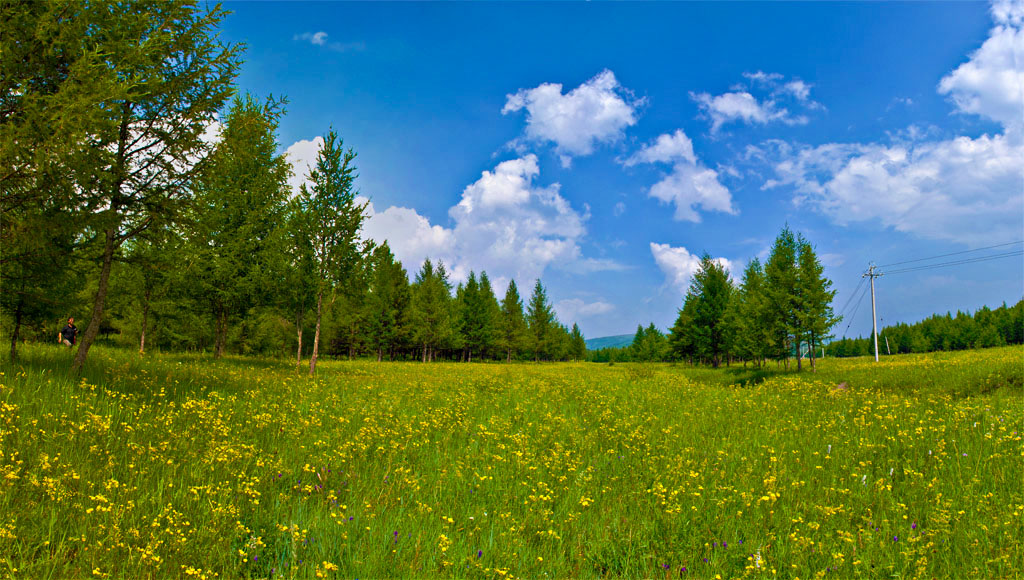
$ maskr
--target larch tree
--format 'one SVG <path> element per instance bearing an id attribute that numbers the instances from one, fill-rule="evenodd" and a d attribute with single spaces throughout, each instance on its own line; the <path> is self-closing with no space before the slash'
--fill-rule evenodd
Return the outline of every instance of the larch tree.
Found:
<path id="1" fill-rule="evenodd" d="M 839 322 L 839 318 L 835 315 L 831 304 L 836 292 L 832 287 L 832 282 L 824 276 L 824 269 L 817 257 L 811 244 L 806 240 L 801 238 L 798 248 L 798 282 L 801 305 L 799 312 L 801 318 L 800 326 L 808 343 L 811 368 L 815 371 L 816 346 L 827 337 L 832 327 Z"/>
<path id="2" fill-rule="evenodd" d="M 584 360 L 587 355 L 587 349 L 585 339 L 576 322 L 572 327 L 570 338 L 570 354 L 573 360 L 576 361 Z"/>
<path id="3" fill-rule="evenodd" d="M 374 249 L 372 256 L 372 266 L 364 314 L 366 342 L 375 353 L 378 362 L 382 361 L 386 353 L 389 358 L 393 358 L 395 350 L 402 340 L 406 329 L 410 299 L 410 291 L 407 273 L 400 262 L 396 261 L 387 243 L 387 241 Z"/>
<path id="4" fill-rule="evenodd" d="M 521 349 L 525 338 L 526 326 L 522 301 L 520 297 L 514 280 L 510 280 L 500 307 L 500 312 L 497 324 L 497 344 L 505 353 L 507 362 L 511 362 L 514 353 L 518 353 Z"/>
<path id="5" fill-rule="evenodd" d="M 342 141 L 332 129 L 324 137 L 315 165 L 308 173 L 313 187 L 301 186 L 298 201 L 303 218 L 297 221 L 312 245 L 313 285 L 316 295 L 316 319 L 310 367 L 310 376 L 315 373 L 320 344 L 321 328 L 325 298 L 333 303 L 336 289 L 351 275 L 353 269 L 362 259 L 359 235 L 366 213 L 367 202 L 357 202 L 355 188 L 356 170 L 353 163 L 357 153 L 352 149 L 345 150 Z"/>
<path id="6" fill-rule="evenodd" d="M 285 215 L 289 187 L 290 165 L 283 154 L 279 154 L 276 133 L 283 110 L 283 102 L 268 98 L 264 104 L 247 94 L 235 98 L 228 112 L 220 139 L 206 161 L 197 181 L 192 223 L 192 242 L 198 265 L 194 279 L 212 308 L 216 325 L 214 357 L 219 358 L 224 354 L 230 321 L 244 315 L 252 308 L 269 300 L 270 290 L 279 288 L 276 277 L 283 268 L 278 263 L 283 254 Z"/>
<path id="7" fill-rule="evenodd" d="M 800 336 L 800 321 L 797 314 L 799 306 L 797 302 L 798 285 L 798 277 L 796 261 L 797 253 L 797 244 L 796 237 L 788 227 L 784 227 L 774 242 L 764 270 L 769 323 L 774 345 L 774 355 L 779 359 L 784 359 L 788 368 L 790 351 L 794 345 L 799 348 L 796 343 Z"/>
<path id="8" fill-rule="evenodd" d="M 529 346 L 533 353 L 534 361 L 545 360 L 550 354 L 554 337 L 553 333 L 557 322 L 547 297 L 546 292 L 538 278 L 526 310 L 528 340 Z"/>
<path id="9" fill-rule="evenodd" d="M 233 91 L 233 82 L 239 68 L 241 47 L 222 43 L 215 30 L 227 13 L 217 7 L 209 9 L 184 0 L 156 0 L 131 2 L 89 4 L 86 13 L 92 27 L 81 39 L 83 50 L 101 60 L 101 65 L 88 68 L 106 91 L 98 105 L 103 114 L 90 126 L 84 155 L 74 157 L 69 172 L 77 191 L 75 214 L 83 217 L 85 229 L 99 244 L 97 288 L 89 321 L 73 362 L 73 370 L 80 373 L 102 323 L 112 264 L 120 247 L 155 223 L 175 220 L 190 199 L 196 170 L 209 149 L 202 137 Z"/>
<path id="10" fill-rule="evenodd" d="M 697 271 L 694 275 L 688 293 L 696 302 L 692 324 L 697 354 L 710 360 L 714 368 L 720 366 L 722 354 L 726 353 L 726 315 L 734 289 L 730 280 L 726 268 L 705 253 L 702 257 Z"/>

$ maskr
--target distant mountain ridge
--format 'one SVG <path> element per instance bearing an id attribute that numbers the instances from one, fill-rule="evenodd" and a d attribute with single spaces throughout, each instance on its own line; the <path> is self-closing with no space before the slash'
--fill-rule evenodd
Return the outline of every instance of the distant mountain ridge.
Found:
<path id="1" fill-rule="evenodd" d="M 626 334 L 622 335 L 610 336 L 590 339 L 585 340 L 586 346 L 588 350 L 598 350 L 604 348 L 618 348 L 630 346 L 634 338 L 634 334 Z"/>

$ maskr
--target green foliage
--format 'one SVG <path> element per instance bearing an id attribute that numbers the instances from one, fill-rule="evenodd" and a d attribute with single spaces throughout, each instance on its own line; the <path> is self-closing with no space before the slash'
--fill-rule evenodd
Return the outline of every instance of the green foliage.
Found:
<path id="1" fill-rule="evenodd" d="M 507 363 L 514 358 L 518 358 L 519 354 L 524 348 L 526 336 L 526 321 L 523 309 L 523 305 L 514 280 L 510 280 L 500 307 L 500 313 L 497 325 L 497 346 L 505 352 Z"/>
<path id="2" fill-rule="evenodd" d="M 528 349 L 532 351 L 534 361 L 547 360 L 552 354 L 555 338 L 555 329 L 557 322 L 540 280 L 537 279 L 526 311 L 527 331 L 527 341 Z"/>

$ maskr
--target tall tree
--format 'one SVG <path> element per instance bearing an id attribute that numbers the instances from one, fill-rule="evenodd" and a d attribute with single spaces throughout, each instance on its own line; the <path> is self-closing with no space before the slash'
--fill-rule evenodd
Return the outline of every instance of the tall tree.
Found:
<path id="1" fill-rule="evenodd" d="M 422 361 L 428 362 L 433 360 L 437 350 L 449 340 L 452 332 L 452 309 L 451 287 L 444 264 L 439 262 L 436 268 L 428 258 L 417 275 L 412 291 L 412 324 L 414 341 L 422 348 Z"/>
<path id="2" fill-rule="evenodd" d="M 314 375 L 318 356 L 325 295 L 331 303 L 336 296 L 335 289 L 348 278 L 361 259 L 359 235 L 366 213 L 367 202 L 357 202 L 354 183 L 356 176 L 354 161 L 356 154 L 353 149 L 344 150 L 342 141 L 332 129 L 325 136 L 317 157 L 315 167 L 310 169 L 309 179 L 312 183 L 311 189 L 303 183 L 298 196 L 301 210 L 305 217 L 301 222 L 306 229 L 305 234 L 311 240 L 316 294 L 316 321 L 309 375 Z"/>
<path id="3" fill-rule="evenodd" d="M 697 329 L 695 324 L 696 316 L 696 310 L 699 297 L 689 292 L 684 297 L 683 307 L 679 309 L 675 323 L 670 330 L 669 343 L 670 350 L 674 358 L 694 362 L 697 355 L 697 346 L 698 340 L 696 336 Z"/>
<path id="4" fill-rule="evenodd" d="M 373 250 L 372 259 L 372 269 L 367 298 L 365 302 L 365 330 L 368 344 L 375 352 L 378 362 L 383 360 L 385 353 L 392 359 L 396 347 L 403 338 L 407 321 L 410 298 L 410 292 L 407 273 L 400 262 L 396 261 L 387 243 L 387 241 Z"/>
<path id="5" fill-rule="evenodd" d="M 754 360 L 760 368 L 770 351 L 773 340 L 770 306 L 766 292 L 766 283 L 763 269 L 759 260 L 755 257 L 746 265 L 735 303 L 736 344 L 739 354 L 747 360 Z"/>
<path id="6" fill-rule="evenodd" d="M 544 360 L 550 355 L 554 337 L 553 333 L 557 322 L 547 297 L 546 292 L 538 278 L 537 280 L 527 308 L 527 322 L 529 345 L 533 353 L 535 361 Z"/>
<path id="7" fill-rule="evenodd" d="M 585 360 L 587 353 L 586 341 L 577 324 L 578 323 L 574 323 L 571 331 L 570 340 L 570 354 L 573 360 L 576 361 Z"/>
<path id="8" fill-rule="evenodd" d="M 188 199 L 198 163 L 208 149 L 201 137 L 230 95 L 239 64 L 240 46 L 222 44 L 215 31 L 226 13 L 218 7 L 208 9 L 186 0 L 88 4 L 89 33 L 80 38 L 84 50 L 107 65 L 89 69 L 107 91 L 98 107 L 104 112 L 89 129 L 87 155 L 74 157 L 75 166 L 68 167 L 77 189 L 77 212 L 86 219 L 87 230 L 100 241 L 98 284 L 88 324 L 72 365 L 74 370 L 80 372 L 102 323 L 112 263 L 120 246 L 156 222 L 175 220 Z"/>
<path id="9" fill-rule="evenodd" d="M 725 266 L 713 260 L 709 254 L 704 253 L 697 271 L 693 277 L 688 293 L 696 302 L 692 324 L 697 354 L 710 360 L 714 368 L 720 365 L 722 356 L 726 351 L 726 315 L 734 289 Z"/>
<path id="10" fill-rule="evenodd" d="M 245 314 L 256 305 L 266 303 L 269 297 L 268 289 L 278 286 L 276 276 L 282 268 L 278 261 L 283 257 L 284 223 L 290 166 L 283 154 L 279 154 L 276 134 L 284 103 L 270 98 L 261 104 L 250 94 L 234 97 L 220 139 L 198 175 L 194 210 L 192 243 L 200 265 L 195 280 L 212 308 L 216 323 L 215 358 L 224 353 L 230 321 Z"/>
<path id="11" fill-rule="evenodd" d="M 836 292 L 832 287 L 832 282 L 824 276 L 824 269 L 817 257 L 810 243 L 801 238 L 798 248 L 798 296 L 801 303 L 798 311 L 800 319 L 799 326 L 808 342 L 811 367 L 815 370 L 816 345 L 828 336 L 829 331 L 840 320 L 835 315 L 831 304 Z"/>
<path id="12" fill-rule="evenodd" d="M 521 350 L 525 338 L 526 324 L 523 309 L 523 305 L 514 280 L 510 280 L 500 307 L 500 314 L 497 325 L 497 345 L 506 353 L 506 362 L 511 362 L 514 354 Z"/>
<path id="13" fill-rule="evenodd" d="M 307 223 L 308 217 L 304 210 L 302 199 L 297 196 L 288 201 L 284 244 L 286 259 L 283 277 L 284 286 L 279 295 L 282 307 L 289 316 L 294 316 L 297 339 L 296 358 L 297 370 L 301 365 L 303 346 L 303 322 L 306 315 L 316 303 L 317 292 L 315 263 L 311 236 L 308 236 L 309 227 Z"/>
<path id="14" fill-rule="evenodd" d="M 790 354 L 793 347 L 800 348 L 796 342 L 800 336 L 800 321 L 798 315 L 798 275 L 796 262 L 797 252 L 797 243 L 796 238 L 787 225 L 780 233 L 774 242 L 765 267 L 766 293 L 769 305 L 769 317 L 771 332 L 775 346 L 775 355 L 779 360 L 784 359 L 788 368 Z"/>

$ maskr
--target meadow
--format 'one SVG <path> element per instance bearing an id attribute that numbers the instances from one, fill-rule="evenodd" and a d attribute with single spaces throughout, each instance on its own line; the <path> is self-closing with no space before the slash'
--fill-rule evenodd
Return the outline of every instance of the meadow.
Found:
<path id="1" fill-rule="evenodd" d="M 296 372 L 294 362 L 172 354 L 139 354 L 95 347 L 83 379 L 69 375 L 70 353 L 54 346 L 26 345 L 20 363 L 4 362 L 0 379 L 0 578 L 595 578 L 599 577 L 692 578 L 782 577 L 799 578 L 1019 577 L 1024 569 L 1024 347 L 867 359 L 821 359 L 817 373 L 756 372 L 740 367 L 713 370 L 663 364 L 437 364 L 322 361 L 315 380 Z"/>

